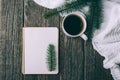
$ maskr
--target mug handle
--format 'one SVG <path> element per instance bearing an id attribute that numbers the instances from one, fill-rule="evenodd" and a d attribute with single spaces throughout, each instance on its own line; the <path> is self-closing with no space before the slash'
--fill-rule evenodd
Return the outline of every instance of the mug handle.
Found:
<path id="1" fill-rule="evenodd" d="M 88 37 L 84 34 L 83 33 L 80 37 L 86 41 L 88 40 Z"/>

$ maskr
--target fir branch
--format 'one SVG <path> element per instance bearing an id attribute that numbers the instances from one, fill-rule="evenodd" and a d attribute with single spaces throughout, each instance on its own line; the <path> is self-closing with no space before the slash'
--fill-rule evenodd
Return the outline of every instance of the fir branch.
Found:
<path id="1" fill-rule="evenodd" d="M 56 57 L 55 48 L 53 44 L 49 44 L 48 46 L 47 53 L 47 58 L 48 70 L 50 71 L 54 71 L 56 68 Z"/>
<path id="2" fill-rule="evenodd" d="M 54 9 L 49 11 L 43 14 L 45 15 L 43 15 L 45 18 L 46 19 L 55 15 L 59 14 L 60 11 L 56 10 L 58 9 Z"/>
<path id="3" fill-rule="evenodd" d="M 87 25 L 86 35 L 88 36 L 89 40 L 91 40 L 93 36 L 94 31 L 97 29 L 99 29 L 100 26 L 103 20 L 103 13 L 102 8 L 103 10 L 103 5 L 102 0 L 91 0 L 90 8 L 89 13 L 89 15 L 86 15 L 87 20 L 87 24 L 88 26 Z"/>
<path id="4" fill-rule="evenodd" d="M 74 1 L 70 3 L 66 3 L 62 6 L 58 8 L 51 10 L 44 14 L 45 19 L 46 18 L 53 17 L 51 16 L 57 15 L 61 13 L 67 13 L 75 11 L 82 9 L 85 5 L 89 4 L 90 9 L 88 13 L 89 14 L 85 14 L 86 16 L 87 24 L 87 28 L 86 32 L 85 32 L 88 37 L 89 40 L 92 39 L 94 31 L 94 30 L 99 29 L 101 22 L 102 24 L 103 18 L 103 13 L 102 8 L 103 10 L 103 4 L 102 0 L 76 0 L 78 1 Z"/>
<path id="5" fill-rule="evenodd" d="M 69 3 L 64 3 L 66 4 L 62 6 L 55 9 L 51 10 L 47 12 L 43 15 L 46 19 L 55 15 L 59 15 L 57 14 L 67 12 L 69 11 L 70 12 L 78 10 L 82 7 L 84 6 L 85 2 L 79 1 L 80 0 Z"/>

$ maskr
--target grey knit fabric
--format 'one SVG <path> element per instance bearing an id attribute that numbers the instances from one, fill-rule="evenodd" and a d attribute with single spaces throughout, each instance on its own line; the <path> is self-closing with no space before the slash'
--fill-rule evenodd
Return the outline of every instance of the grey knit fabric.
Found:
<path id="1" fill-rule="evenodd" d="M 101 25 L 100 29 L 95 31 L 94 36 L 92 40 L 92 43 L 95 50 L 97 50 L 100 55 L 105 57 L 105 59 L 103 63 L 104 68 L 112 70 L 111 71 L 111 73 L 114 79 L 115 80 L 120 80 L 120 65 L 119 67 L 120 61 L 120 1 L 118 0 L 104 0 L 104 10 L 103 8 L 104 14 L 104 19 L 102 24 Z"/>

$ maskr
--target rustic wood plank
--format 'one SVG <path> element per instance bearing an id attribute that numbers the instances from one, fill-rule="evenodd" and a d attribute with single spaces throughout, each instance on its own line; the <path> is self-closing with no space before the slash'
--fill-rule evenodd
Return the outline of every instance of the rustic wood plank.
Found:
<path id="1" fill-rule="evenodd" d="M 61 32 L 61 36 L 59 37 L 63 37 L 59 40 L 61 41 L 60 44 L 60 63 L 61 61 L 60 66 L 60 71 L 61 75 L 60 76 L 61 80 L 84 80 L 84 64 L 83 66 L 84 62 L 83 47 L 82 43 L 84 42 L 79 38 L 70 38 L 66 36 Z"/>
<path id="2" fill-rule="evenodd" d="M 24 76 L 23 80 L 38 80 L 38 75 L 24 75 Z"/>
<path id="3" fill-rule="evenodd" d="M 2 7 L 2 0 L 0 0 L 0 79 L 6 80 L 5 79 L 5 74 L 4 70 L 5 72 L 4 63 L 4 58 L 5 58 L 2 53 L 3 48 L 4 50 L 5 44 L 5 40 L 4 42 L 5 36 L 4 38 L 5 32 L 6 31 L 2 31 L 2 27 L 1 29 L 2 23 L 1 21 L 2 17 L 1 15 L 2 11 L 1 11 L 2 9 L 1 5 Z"/>
<path id="4" fill-rule="evenodd" d="M 24 18 L 25 18 L 24 21 L 24 26 L 27 27 L 25 26 L 30 27 L 34 27 L 32 26 L 37 27 L 41 26 L 40 27 L 48 26 L 47 23 L 48 25 L 48 20 L 45 20 L 43 16 L 42 17 L 43 13 L 47 10 L 45 8 L 41 7 L 34 2 L 32 1 L 34 0 L 25 0 L 24 4 L 25 3 L 24 15 L 25 13 Z"/>
<path id="5" fill-rule="evenodd" d="M 59 16 L 53 17 L 49 18 L 51 19 L 46 19 L 41 15 L 45 14 L 43 13 L 47 11 L 47 9 L 42 7 L 38 5 L 32 0 L 25 0 L 24 3 L 25 1 L 24 11 L 24 15 L 25 13 L 24 18 L 25 18 L 24 21 L 24 26 L 27 27 L 58 27 L 59 29 Z M 27 75 L 26 77 L 26 74 L 24 79 L 27 80 L 59 80 L 59 74 L 57 75 Z"/>
<path id="6" fill-rule="evenodd" d="M 0 41 L 0 46 L 2 46 L 2 49 L 0 50 L 1 54 L 0 56 L 2 59 L 0 62 L 1 62 L 0 73 L 1 76 L 2 74 L 2 77 L 0 77 L 0 80 L 22 80 L 21 67 L 21 37 L 22 33 L 21 35 L 21 30 L 23 26 L 23 18 L 24 18 L 23 14 L 24 8 L 23 3 L 24 5 L 23 0 L 2 0 L 1 3 L 1 20 L 0 25 L 1 25 L 0 27 L 1 31 L 0 33 L 3 33 L 1 34 L 0 35 L 0 39 L 1 43 Z"/>
<path id="7" fill-rule="evenodd" d="M 84 73 L 85 77 L 84 75 L 85 79 L 86 80 L 113 80 L 110 74 L 110 71 L 109 70 L 105 70 L 103 67 L 103 62 L 104 58 L 97 53 L 93 48 L 91 42 L 88 42 L 87 45 L 84 46 L 85 61 L 85 62 L 84 66 L 85 65 L 84 69 L 85 67 L 84 71 L 85 69 L 85 75 Z"/>
<path id="8" fill-rule="evenodd" d="M 0 31 L 1 29 L 1 15 L 2 11 L 1 13 L 2 6 L 1 8 L 2 2 L 2 0 L 0 0 Z"/>
<path id="9" fill-rule="evenodd" d="M 54 17 L 47 19 L 46 20 L 43 16 L 44 12 L 48 11 L 49 10 L 38 5 L 32 0 L 25 0 L 24 4 L 25 2 L 25 6 L 24 13 L 25 11 L 24 15 L 25 13 L 24 18 L 25 18 L 24 21 L 24 26 L 27 27 L 25 26 L 30 27 L 34 27 L 32 26 L 37 27 L 59 27 L 59 17 L 57 16 L 58 17 Z"/>
<path id="10" fill-rule="evenodd" d="M 5 47 L 5 41 L 0 41 L 0 79 L 3 80 L 1 79 L 5 80 L 5 65 L 4 67 L 5 63 L 4 64 L 5 61 L 5 55 L 3 54 L 3 50 Z M 1 39 L 1 38 L 0 37 L 0 39 Z"/>

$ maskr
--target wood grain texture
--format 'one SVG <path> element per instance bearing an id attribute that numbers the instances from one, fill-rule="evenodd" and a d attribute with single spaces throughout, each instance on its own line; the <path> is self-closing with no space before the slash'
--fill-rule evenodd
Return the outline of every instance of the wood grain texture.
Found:
<path id="1" fill-rule="evenodd" d="M 85 58 L 85 62 L 84 66 L 85 64 L 84 71 L 85 69 L 84 73 L 85 71 L 85 77 L 84 75 L 85 79 L 86 80 L 113 80 L 110 74 L 109 70 L 104 69 L 103 66 L 103 62 L 104 58 L 99 55 L 93 48 L 91 42 L 88 42 L 85 46 L 84 44 L 84 50 Z"/>
<path id="2" fill-rule="evenodd" d="M 66 36 L 64 36 L 64 42 L 60 43 L 60 58 L 61 56 L 60 61 L 61 61 L 60 68 L 61 80 L 84 80 L 84 64 L 83 66 L 84 62 L 83 49 L 82 42 L 80 38 L 75 38 L 77 39 L 70 38 Z"/>
<path id="3" fill-rule="evenodd" d="M 1 11 L 2 7 L 1 9 L 2 1 L 3 0 L 0 0 L 0 31 L 1 29 L 1 21 L 2 17 L 1 19 L 1 14 L 2 12 Z"/>
<path id="4" fill-rule="evenodd" d="M 110 72 L 109 70 L 105 70 L 102 65 L 102 62 L 104 58 L 99 55 L 93 48 L 91 42 L 89 42 L 85 45 L 83 40 L 80 37 L 76 38 L 71 38 L 66 36 L 63 32 L 61 28 L 61 26 L 62 18 L 59 16 L 55 16 L 48 19 L 44 19 L 44 17 L 42 16 L 48 9 L 42 7 L 38 5 L 32 0 L 0 0 L 0 80 L 113 80 L 110 74 Z M 22 28 L 25 27 L 34 27 L 58 27 L 59 31 L 59 74 L 55 75 L 24 75 L 21 73 L 22 53 Z"/>
<path id="5" fill-rule="evenodd" d="M 1 3 L 1 14 L 0 19 L 1 17 L 0 31 L 1 35 L 0 33 L 0 46 L 2 46 L 0 52 L 1 63 L 0 66 L 0 80 L 22 80 L 21 67 L 21 31 L 23 24 L 23 17 L 24 19 L 23 12 L 23 8 L 24 10 L 23 4 L 23 0 L 2 0 Z"/>

